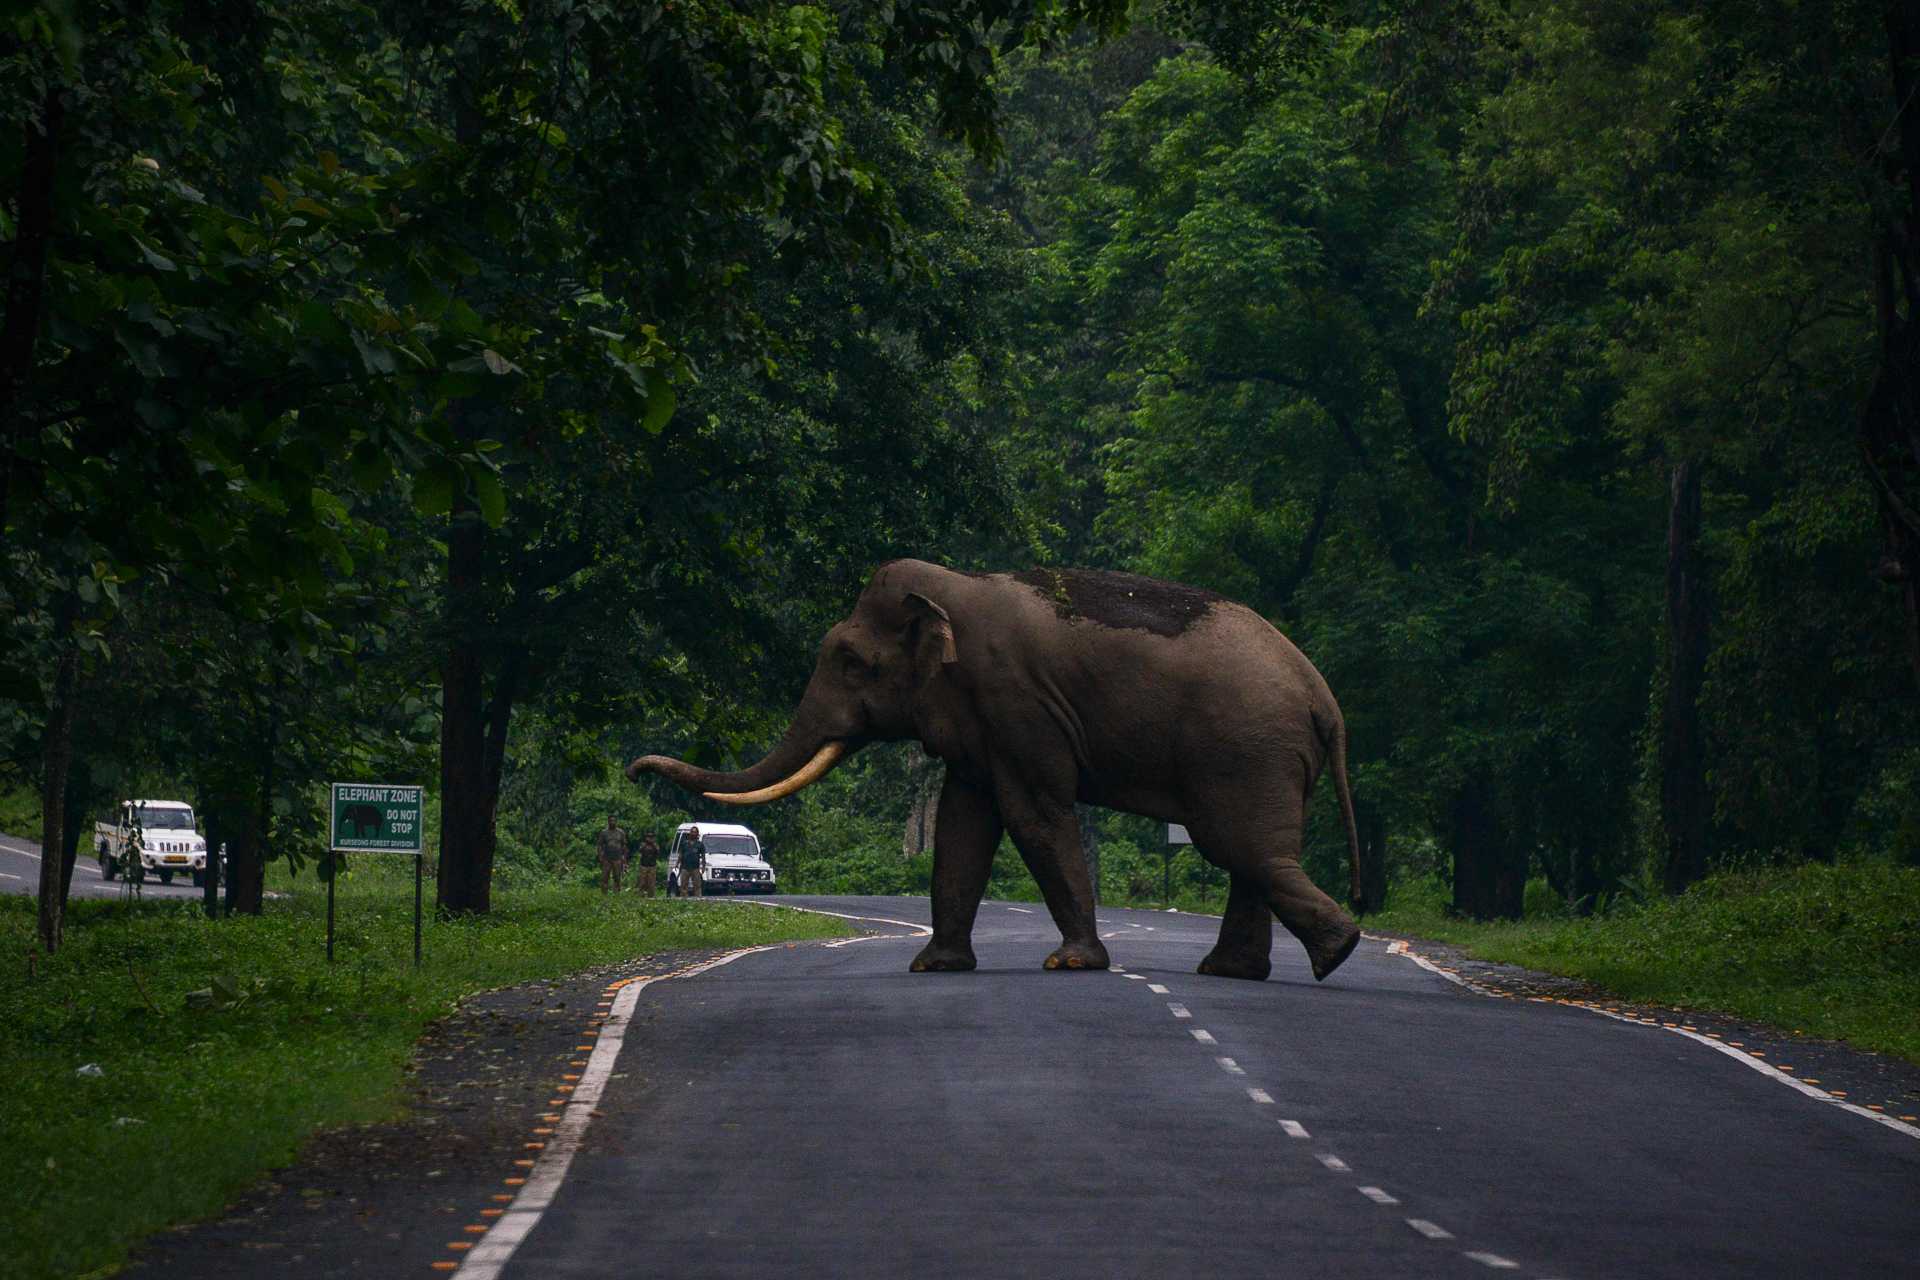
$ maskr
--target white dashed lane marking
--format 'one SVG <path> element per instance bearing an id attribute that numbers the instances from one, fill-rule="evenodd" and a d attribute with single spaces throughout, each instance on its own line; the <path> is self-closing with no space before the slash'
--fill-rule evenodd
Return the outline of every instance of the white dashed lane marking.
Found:
<path id="1" fill-rule="evenodd" d="M 1449 1241 L 1454 1239 L 1453 1233 L 1428 1219 L 1411 1217 L 1404 1219 L 1408 1226 L 1430 1241 Z M 1501 1255 L 1486 1251 L 1462 1251 L 1464 1256 L 1493 1270 L 1518 1270 L 1520 1264 Z M 1401 1201 L 1380 1187 L 1368 1185 L 1355 1188 L 1372 1203 L 1382 1206 L 1398 1206 Z M 1315 1159 L 1328 1171 L 1337 1174 L 1351 1174 L 1352 1168 L 1333 1152 L 1315 1152 Z M 1281 1119 L 1276 1122 L 1291 1139 L 1307 1139 L 1311 1136 L 1304 1125 L 1293 1119 Z M 1261 1105 L 1274 1105 L 1274 1098 L 1263 1088 L 1248 1085 L 1244 1091 L 1253 1103 Z M 1222 1070 L 1233 1076 L 1245 1077 L 1248 1073 L 1231 1057 L 1219 1056 L 1214 1059 Z M 1219 1042 L 1205 1029 L 1194 1027 L 1188 1031 L 1198 1043 L 1211 1046 Z M 1182 1003 L 1168 1000 L 1167 1007 L 1176 1019 L 1191 1019 L 1191 1011 Z M 1133 980 L 1146 981 L 1143 975 L 1127 973 L 1117 964 L 1111 970 Z M 1149 989 L 1156 994 L 1166 995 L 1170 990 L 1162 984 L 1151 983 Z"/>
<path id="2" fill-rule="evenodd" d="M 1025 914 L 1034 914 L 1033 910 L 1024 908 L 1014 907 L 1008 907 L 1009 911 Z"/>

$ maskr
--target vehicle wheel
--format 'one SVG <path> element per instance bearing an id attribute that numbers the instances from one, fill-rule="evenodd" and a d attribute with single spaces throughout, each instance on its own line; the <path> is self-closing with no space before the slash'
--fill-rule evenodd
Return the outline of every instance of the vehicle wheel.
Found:
<path id="1" fill-rule="evenodd" d="M 205 875 L 204 871 L 193 871 L 191 874 L 192 885 L 197 888 L 203 888 L 205 883 Z"/>
<path id="2" fill-rule="evenodd" d="M 162 885 L 171 885 L 174 877 L 174 872 L 170 869 L 160 869 L 157 874 Z"/>

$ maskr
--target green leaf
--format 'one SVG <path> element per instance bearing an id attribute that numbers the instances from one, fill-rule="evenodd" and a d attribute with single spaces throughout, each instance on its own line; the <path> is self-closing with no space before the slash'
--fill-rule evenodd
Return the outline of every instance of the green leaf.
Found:
<path id="1" fill-rule="evenodd" d="M 490 527 L 499 527 L 505 519 L 507 503 L 505 493 L 497 474 L 489 468 L 479 467 L 471 472 L 476 499 L 482 515 Z"/>
<path id="2" fill-rule="evenodd" d="M 647 401 L 641 425 L 649 434 L 658 435 L 670 419 L 676 407 L 676 397 L 671 384 L 666 375 L 657 370 L 648 370 L 647 375 Z"/>

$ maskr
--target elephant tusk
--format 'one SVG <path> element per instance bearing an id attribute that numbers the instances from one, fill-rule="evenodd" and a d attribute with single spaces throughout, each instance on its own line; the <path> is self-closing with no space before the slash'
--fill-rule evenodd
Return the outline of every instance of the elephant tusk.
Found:
<path id="1" fill-rule="evenodd" d="M 846 743 L 835 741 L 824 745 L 808 763 L 784 780 L 754 791 L 738 793 L 704 792 L 706 798 L 734 805 L 753 805 L 780 799 L 795 793 L 810 785 L 830 771 L 846 752 Z"/>

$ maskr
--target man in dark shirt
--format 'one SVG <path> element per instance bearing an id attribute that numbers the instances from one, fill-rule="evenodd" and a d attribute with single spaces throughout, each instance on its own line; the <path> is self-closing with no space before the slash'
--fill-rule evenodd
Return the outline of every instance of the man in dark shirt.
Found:
<path id="1" fill-rule="evenodd" d="M 679 867 L 680 897 L 702 897 L 702 870 L 705 864 L 705 848 L 698 827 L 689 830 L 681 845 Z"/>
<path id="2" fill-rule="evenodd" d="M 629 847 L 626 832 L 618 826 L 614 817 L 609 814 L 606 827 L 598 834 L 597 848 L 601 871 L 601 886 L 603 893 L 608 891 L 610 881 L 612 889 L 619 890 L 628 860 Z"/>
<path id="3" fill-rule="evenodd" d="M 658 842 L 650 829 L 643 834 L 636 853 L 638 868 L 636 872 L 635 892 L 650 897 L 656 892 L 656 869 L 659 852 Z"/>

